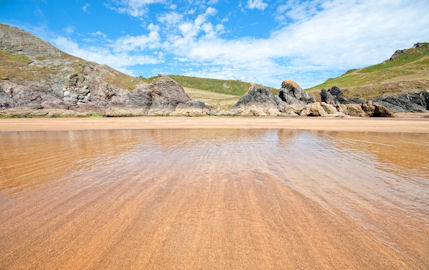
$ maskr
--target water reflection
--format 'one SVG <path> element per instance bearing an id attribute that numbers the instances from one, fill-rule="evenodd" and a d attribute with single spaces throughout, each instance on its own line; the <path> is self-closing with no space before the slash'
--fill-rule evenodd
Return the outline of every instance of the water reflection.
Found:
<path id="1" fill-rule="evenodd" d="M 0 242 L 0 269 L 12 268 L 17 261 L 20 268 L 56 267 L 63 268 L 80 268 L 90 264 L 99 269 L 118 263 L 122 266 L 165 269 L 182 264 L 199 268 L 207 265 L 220 268 L 278 268 L 286 265 L 312 269 L 317 265 L 332 268 L 339 263 L 348 268 L 371 266 L 377 268 L 427 268 L 429 261 L 429 193 L 428 185 L 429 135 L 334 132 L 314 132 L 268 129 L 241 130 L 237 129 L 196 129 L 192 130 L 136 130 L 0 133 Z M 40 254 L 37 260 L 23 260 L 32 254 Z M 47 250 L 56 254 L 55 261 Z M 336 257 L 335 263 L 328 259 Z"/>

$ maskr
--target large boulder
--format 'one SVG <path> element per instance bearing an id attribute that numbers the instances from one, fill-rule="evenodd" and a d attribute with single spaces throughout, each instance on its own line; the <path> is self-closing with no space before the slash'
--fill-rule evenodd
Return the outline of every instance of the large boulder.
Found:
<path id="1" fill-rule="evenodd" d="M 366 113 L 367 116 L 372 117 L 394 117 L 394 113 L 389 109 L 381 105 L 373 103 L 371 100 L 370 100 L 365 103 L 361 105 L 362 110 Z"/>
<path id="2" fill-rule="evenodd" d="M 303 116 L 326 116 L 327 114 L 319 102 L 315 102 L 317 103 L 312 103 L 305 105 L 304 109 L 300 112 L 300 115 Z"/>
<path id="3" fill-rule="evenodd" d="M 327 90 L 326 89 L 322 89 L 320 93 L 321 101 L 330 104 L 334 105 L 339 104 L 359 104 L 363 102 L 363 101 L 357 98 L 351 98 L 349 99 L 345 98 L 343 92 L 339 87 L 333 86 L 333 87 Z"/>
<path id="4" fill-rule="evenodd" d="M 277 97 L 273 95 L 270 91 L 265 88 L 256 86 L 253 82 L 249 88 L 248 93 L 240 98 L 237 103 L 233 106 L 231 110 L 235 113 L 242 115 L 267 116 L 265 115 L 279 115 L 280 113 L 278 106 L 282 101 Z"/>
<path id="5" fill-rule="evenodd" d="M 154 109 L 158 107 L 163 109 L 168 108 L 174 110 L 178 104 L 191 102 L 191 98 L 189 97 L 181 86 L 168 76 L 160 75 L 146 88 L 151 92 L 152 101 L 151 99 L 151 108 Z"/>
<path id="6" fill-rule="evenodd" d="M 286 80 L 282 82 L 281 87 L 279 93 L 279 97 L 280 99 L 288 104 L 306 104 L 316 102 L 313 98 L 309 96 L 307 92 L 300 87 L 296 82 L 290 80 Z"/>

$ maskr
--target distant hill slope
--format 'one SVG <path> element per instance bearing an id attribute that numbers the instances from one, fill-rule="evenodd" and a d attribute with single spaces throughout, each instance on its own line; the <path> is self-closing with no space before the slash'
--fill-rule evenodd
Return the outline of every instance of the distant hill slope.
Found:
<path id="1" fill-rule="evenodd" d="M 0 23 L 0 80 L 7 79 L 16 83 L 22 83 L 31 81 L 49 84 L 55 88 L 61 88 L 66 82 L 67 75 L 75 73 L 82 74 L 82 67 L 87 66 L 94 67 L 94 73 L 105 81 L 120 88 L 131 90 L 139 83 L 144 83 L 143 81 L 125 74 L 105 65 L 99 65 L 68 54 L 54 47 L 45 41 L 29 33 L 14 27 Z"/>
<path id="2" fill-rule="evenodd" d="M 429 89 L 429 43 L 417 43 L 411 48 L 403 50 L 398 50 L 393 54 L 391 58 L 379 64 L 359 69 L 353 69 L 336 78 L 331 78 L 321 84 L 308 89 L 310 95 L 317 97 L 322 87 L 327 89 L 333 86 L 341 87 L 344 91 L 344 95 L 349 98 L 358 97 L 364 99 L 372 98 L 381 94 L 391 94 L 401 92 L 405 92 L 422 89 Z"/>
<path id="3" fill-rule="evenodd" d="M 246 94 L 249 88 L 250 84 L 249 82 L 245 82 L 238 80 L 226 80 L 207 78 L 194 77 L 178 75 L 167 75 L 172 78 L 182 86 L 187 88 L 191 88 L 223 94 L 233 95 L 240 96 Z M 274 89 L 274 88 L 263 86 L 268 89 L 275 94 L 278 93 L 278 89 Z M 148 82 L 157 77 L 152 77 L 145 80 L 147 81 Z"/>

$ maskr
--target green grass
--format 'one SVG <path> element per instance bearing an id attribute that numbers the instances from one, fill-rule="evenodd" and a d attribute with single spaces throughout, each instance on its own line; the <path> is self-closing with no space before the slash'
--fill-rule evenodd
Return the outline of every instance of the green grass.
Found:
<path id="1" fill-rule="evenodd" d="M 15 82 L 22 83 L 28 81 L 40 81 L 56 73 L 56 71 L 48 67 L 34 65 L 30 65 L 33 61 L 28 57 L 24 55 L 18 54 L 12 54 L 6 51 L 0 50 L 0 78 L 7 78 L 12 80 Z"/>
<path id="2" fill-rule="evenodd" d="M 429 47 L 421 47 L 419 48 L 412 48 L 404 50 L 406 54 L 400 55 L 392 60 L 387 60 L 379 64 L 363 68 L 359 70 L 353 69 L 336 78 L 330 78 L 323 83 L 307 89 L 310 95 L 317 97 L 321 88 L 327 89 L 336 86 L 345 89 L 345 97 L 352 97 L 371 98 L 380 94 L 387 93 L 393 93 L 405 90 L 398 85 L 405 83 L 411 87 L 420 83 L 415 82 L 429 79 Z"/>
<path id="3" fill-rule="evenodd" d="M 167 75 L 173 79 L 183 87 L 203 90 L 222 94 L 226 94 L 240 96 L 244 95 L 248 90 L 250 83 L 237 80 L 225 80 L 206 78 L 192 77 L 188 76 L 176 75 Z M 264 86 L 265 87 L 274 93 L 278 93 L 278 90 L 273 88 Z M 157 77 L 152 77 L 144 79 L 144 80 L 149 83 Z"/>
<path id="4" fill-rule="evenodd" d="M 227 94 L 219 93 L 214 92 L 205 90 L 184 87 L 185 92 L 194 100 L 198 100 L 203 102 L 217 109 L 228 109 L 230 108 L 239 100 L 240 96 L 236 95 Z"/>

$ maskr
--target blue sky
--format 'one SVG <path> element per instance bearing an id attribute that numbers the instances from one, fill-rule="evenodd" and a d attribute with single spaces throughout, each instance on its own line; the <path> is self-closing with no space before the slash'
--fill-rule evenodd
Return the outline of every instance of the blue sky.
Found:
<path id="1" fill-rule="evenodd" d="M 266 0 L 203 0 L 199 1 L 189 0 L 178 1 L 166 0 L 115 0 L 99 1 L 77 0 L 0 0 L 0 22 L 16 26 L 40 37 L 68 53 L 102 64 L 106 64 L 131 75 L 148 77 L 158 74 L 181 74 L 193 76 L 251 81 L 279 88 L 282 80 L 289 79 L 294 80 L 304 87 L 309 87 L 341 74 L 347 70 L 377 63 L 387 59 L 396 49 L 407 48 L 420 41 L 429 41 L 429 0 L 423 0 L 345 0 L 292 0 L 288 1 Z"/>

